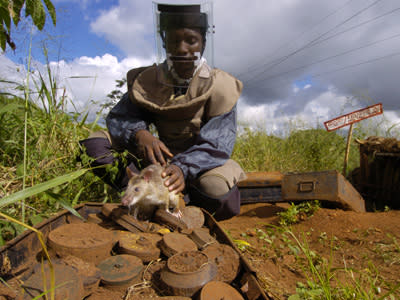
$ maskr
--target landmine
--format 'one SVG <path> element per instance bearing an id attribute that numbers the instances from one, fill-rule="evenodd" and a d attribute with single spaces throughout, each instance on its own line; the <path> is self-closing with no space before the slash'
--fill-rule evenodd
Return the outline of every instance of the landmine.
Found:
<path id="1" fill-rule="evenodd" d="M 65 298 L 94 300 L 105 299 L 196 299 L 206 299 L 217 290 L 220 298 L 257 300 L 268 299 L 261 287 L 254 271 L 212 216 L 202 209 L 195 207 L 186 207 L 181 221 L 169 220 L 163 213 L 150 222 L 140 222 L 128 215 L 126 210 L 119 205 L 110 204 L 86 203 L 75 208 L 86 221 L 85 222 L 65 211 L 35 227 L 46 237 L 56 275 L 56 282 L 55 299 Z M 46 261 L 42 262 L 43 252 L 35 232 L 27 231 L 0 249 L 2 264 L 0 275 L 14 289 L 15 299 L 30 299 L 43 291 L 42 269 L 46 270 L 47 286 L 48 290 L 51 276 Z M 74 278 L 73 284 L 63 286 L 65 278 Z"/>

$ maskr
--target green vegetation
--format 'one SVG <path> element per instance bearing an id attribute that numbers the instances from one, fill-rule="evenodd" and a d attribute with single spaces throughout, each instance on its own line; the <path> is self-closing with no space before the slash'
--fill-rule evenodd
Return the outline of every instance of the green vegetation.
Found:
<path id="1" fill-rule="evenodd" d="M 291 130 L 288 136 L 283 138 L 271 135 L 262 130 L 251 130 L 247 127 L 239 138 L 235 146 L 233 158 L 239 162 L 247 171 L 267 171 L 298 172 L 332 170 L 337 170 L 342 173 L 346 144 L 346 138 L 341 136 L 334 132 L 328 132 L 324 129 Z M 353 146 L 351 149 L 348 167 L 351 170 L 358 166 L 359 162 L 358 148 Z"/>
<path id="2" fill-rule="evenodd" d="M 72 207 L 84 201 L 110 201 L 110 197 L 115 197 L 115 193 L 91 172 L 86 172 L 90 159 L 84 157 L 82 162 L 77 159 L 80 154 L 78 141 L 87 137 L 90 131 L 100 128 L 96 123 L 86 123 L 87 114 L 78 120 L 79 114 L 71 114 L 64 111 L 68 101 L 64 91 L 58 87 L 49 68 L 47 83 L 41 74 L 37 78 L 33 78 L 34 84 L 34 90 L 28 93 L 27 101 L 18 97 L 0 96 L 0 154 L 0 205 L 2 212 L 30 225 L 34 225 L 63 208 L 69 209 L 74 213 Z M 24 228 L 20 225 L 1 221 L 0 226 L 1 230 L 0 243 L 8 240 L 19 234 Z M 16 90 L 23 90 L 26 88 L 16 84 Z M 61 90 L 62 94 L 57 93 Z"/>
<path id="3" fill-rule="evenodd" d="M 0 0 L 0 46 L 3 52 L 8 44 L 15 51 L 16 45 L 12 40 L 11 33 L 12 23 L 17 27 L 19 23 L 21 18 L 22 8 L 25 7 L 25 17 L 31 17 L 33 24 L 37 29 L 42 30 L 44 27 L 46 19 L 46 15 L 45 6 L 52 20 L 53 25 L 56 25 L 56 12 L 54 6 L 50 0 L 43 0 L 44 4 L 43 6 L 42 0 Z"/>

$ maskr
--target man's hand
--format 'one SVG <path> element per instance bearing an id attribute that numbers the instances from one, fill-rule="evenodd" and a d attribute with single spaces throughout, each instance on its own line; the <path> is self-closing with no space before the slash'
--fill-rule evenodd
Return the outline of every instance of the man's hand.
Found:
<path id="1" fill-rule="evenodd" d="M 157 138 L 152 135 L 149 131 L 145 130 L 139 130 L 136 134 L 136 141 L 138 145 L 139 150 L 143 155 L 145 159 L 147 159 L 150 163 L 155 164 L 159 163 L 163 166 L 166 166 L 166 158 L 163 156 L 166 155 L 168 159 L 173 157 L 173 155 L 163 142 L 162 142 Z"/>
<path id="2" fill-rule="evenodd" d="M 161 174 L 163 178 L 170 177 L 166 179 L 164 183 L 168 188 L 170 192 L 174 191 L 178 193 L 183 191 L 185 187 L 185 182 L 182 170 L 177 166 L 172 164 L 165 168 L 165 169 Z"/>

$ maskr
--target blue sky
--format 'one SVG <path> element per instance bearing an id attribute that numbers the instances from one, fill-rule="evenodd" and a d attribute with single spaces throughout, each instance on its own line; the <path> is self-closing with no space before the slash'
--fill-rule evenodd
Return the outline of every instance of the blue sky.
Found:
<path id="1" fill-rule="evenodd" d="M 32 52 L 32 56 L 43 63 L 45 63 L 42 47 L 43 39 L 46 43 L 48 48 L 50 60 L 64 59 L 68 61 L 78 57 L 84 56 L 93 57 L 111 53 L 121 59 L 124 55 L 117 45 L 111 43 L 91 30 L 91 24 L 99 16 L 102 11 L 106 11 L 111 7 L 118 4 L 118 1 L 110 0 L 99 1 L 54 1 L 57 13 L 57 22 L 56 27 L 52 25 L 50 17 L 46 17 L 46 26 L 43 32 L 36 32 L 34 36 Z M 15 53 L 9 52 L 7 56 L 16 62 L 23 60 L 26 56 L 28 46 L 29 34 L 28 30 L 16 30 L 13 37 L 17 42 L 22 40 Z"/>
<path id="2" fill-rule="evenodd" d="M 272 132 L 282 131 L 291 122 L 322 127 L 324 121 L 372 104 L 382 102 L 385 113 L 382 118 L 393 124 L 400 123 L 399 95 L 400 61 L 400 3 L 396 0 L 283 0 L 279 1 L 267 0 L 214 0 L 214 17 L 215 31 L 214 40 L 215 66 L 240 78 L 245 87 L 238 106 L 239 122 L 255 127 L 260 126 Z M 57 10 L 57 27 L 53 28 L 49 18 L 44 32 L 34 32 L 33 67 L 39 71 L 45 68 L 40 42 L 45 40 L 49 51 L 49 58 L 60 85 L 65 86 L 69 97 L 79 112 L 98 109 L 90 101 L 104 102 L 108 93 L 115 88 L 115 80 L 122 78 L 129 69 L 153 63 L 155 58 L 152 4 L 151 0 L 53 0 Z M 0 57 L 0 78 L 24 80 L 24 72 L 14 70 L 23 70 L 28 51 L 29 30 L 22 26 L 14 33 L 18 48 L 15 54 L 10 51 Z M 183 2 L 179 0 L 170 0 L 176 3 Z"/>

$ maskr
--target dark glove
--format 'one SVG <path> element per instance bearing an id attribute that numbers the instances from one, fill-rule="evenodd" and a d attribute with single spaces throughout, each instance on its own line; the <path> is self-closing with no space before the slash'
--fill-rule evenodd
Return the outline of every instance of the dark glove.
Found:
<path id="1" fill-rule="evenodd" d="M 170 192 L 174 191 L 178 193 L 183 191 L 185 187 L 185 181 L 182 170 L 177 166 L 173 164 L 172 164 L 165 168 L 165 169 L 162 173 L 162 177 L 164 178 L 168 177 L 165 181 L 164 183 L 168 188 Z"/>
<path id="2" fill-rule="evenodd" d="M 136 134 L 136 142 L 138 146 L 138 149 L 145 159 L 149 161 L 150 163 L 155 164 L 159 163 L 163 166 L 166 166 L 166 161 L 165 154 L 169 158 L 173 158 L 173 154 L 170 151 L 165 145 L 162 141 L 152 135 L 149 131 L 145 130 L 139 130 Z"/>

